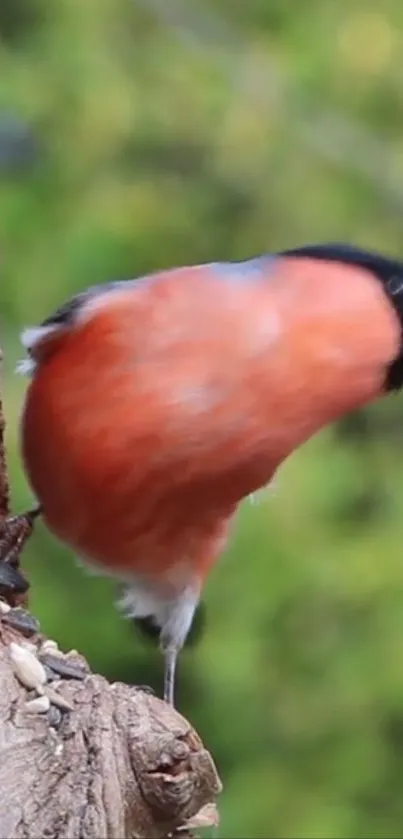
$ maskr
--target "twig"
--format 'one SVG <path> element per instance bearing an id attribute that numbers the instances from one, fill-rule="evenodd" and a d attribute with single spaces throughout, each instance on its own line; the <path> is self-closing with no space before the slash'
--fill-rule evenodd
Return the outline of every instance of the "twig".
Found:
<path id="1" fill-rule="evenodd" d="M 20 571 L 20 556 L 27 540 L 32 532 L 35 520 L 41 511 L 39 506 L 33 508 L 22 514 L 16 515 L 10 515 L 10 492 L 5 443 L 5 431 L 6 425 L 3 406 L 2 393 L 2 369 L 3 353 L 0 347 L 0 596 L 12 606 L 27 604 L 27 597 L 26 593 L 29 587 L 29 583 Z"/>
<path id="2" fill-rule="evenodd" d="M 0 348 L 0 520 L 5 518 L 9 515 L 10 503 L 10 495 L 7 464 L 6 459 L 5 442 L 4 438 L 6 425 L 4 415 L 3 404 L 1 396 L 3 382 L 2 377 L 3 353 Z"/>

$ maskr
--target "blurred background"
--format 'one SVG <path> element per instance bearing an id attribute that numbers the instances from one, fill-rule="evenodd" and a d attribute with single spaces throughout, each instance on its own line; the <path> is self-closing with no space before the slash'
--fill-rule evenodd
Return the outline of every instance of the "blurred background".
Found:
<path id="1" fill-rule="evenodd" d="M 26 381 L 14 375 L 20 329 L 41 319 L 67 297 L 93 283 L 138 275 L 162 267 L 193 262 L 237 259 L 310 241 L 344 240 L 403 256 L 403 5 L 400 0 L 332 2 L 325 0 L 80 0 L 0 0 L 0 287 L 1 343 L 5 351 L 4 394 L 14 510 L 32 503 L 18 453 L 18 422 Z M 214 755 L 223 779 L 220 837 L 403 837 L 403 398 L 394 395 L 379 406 L 349 418 L 316 437 L 284 465 L 273 487 L 243 507 L 231 546 L 209 580 L 205 593 L 206 626 L 195 646 L 181 657 L 178 692 L 178 707 L 193 722 Z M 151 684 L 161 692 L 162 666 L 158 652 L 118 617 L 113 604 L 114 587 L 106 580 L 85 576 L 71 556 L 39 524 L 23 559 L 33 585 L 31 604 L 45 631 L 65 648 L 80 648 L 94 668 L 109 678 Z"/>

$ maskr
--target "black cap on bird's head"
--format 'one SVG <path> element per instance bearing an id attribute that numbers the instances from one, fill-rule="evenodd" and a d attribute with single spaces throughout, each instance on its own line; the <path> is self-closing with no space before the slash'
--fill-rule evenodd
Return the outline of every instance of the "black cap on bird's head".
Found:
<path id="1" fill-rule="evenodd" d="M 403 385 L 403 262 L 396 259 L 387 257 L 375 251 L 367 251 L 351 245 L 342 243 L 324 243 L 315 245 L 309 245 L 283 250 L 276 255 L 280 256 L 304 258 L 319 260 L 326 262 L 337 262 L 353 267 L 361 268 L 370 272 L 381 282 L 385 292 L 397 315 L 402 328 L 401 350 L 398 356 L 390 366 L 385 384 L 385 390 L 391 390 L 400 389 Z"/>

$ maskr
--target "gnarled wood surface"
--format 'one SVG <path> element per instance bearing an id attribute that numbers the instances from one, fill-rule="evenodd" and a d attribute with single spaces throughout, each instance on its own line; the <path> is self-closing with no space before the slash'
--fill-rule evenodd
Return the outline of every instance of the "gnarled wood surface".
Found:
<path id="1" fill-rule="evenodd" d="M 80 680 L 60 677 L 44 686 L 69 702 L 73 710 L 61 710 L 53 701 L 47 713 L 30 712 L 26 705 L 35 694 L 22 685 L 15 674 L 10 655 L 10 641 L 36 646 L 39 656 L 43 639 L 39 634 L 25 639 L 9 625 L 12 612 L 2 616 L 0 627 L 0 837 L 40 837 L 63 839 L 147 837 L 166 837 L 178 831 L 182 836 L 187 835 L 186 822 L 215 800 L 221 787 L 213 761 L 189 723 L 161 700 L 146 692 L 120 683 L 110 684 L 102 677 L 91 673 L 81 657 L 69 654 L 61 661 L 84 667 L 87 674 Z"/>

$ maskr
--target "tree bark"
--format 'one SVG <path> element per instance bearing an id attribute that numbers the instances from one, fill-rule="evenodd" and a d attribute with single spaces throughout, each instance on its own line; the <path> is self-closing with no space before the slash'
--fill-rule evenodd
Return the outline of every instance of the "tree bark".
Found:
<path id="1" fill-rule="evenodd" d="M 144 690 L 119 683 L 109 684 L 103 677 L 92 674 L 84 660 L 75 653 L 59 658 L 62 667 L 76 669 L 83 678 L 60 678 L 49 682 L 51 671 L 47 666 L 48 680 L 44 688 L 54 698 L 47 713 L 31 711 L 29 703 L 36 694 L 20 683 L 10 653 L 10 642 L 15 642 L 44 661 L 49 659 L 43 637 L 39 633 L 27 639 L 9 624 L 19 609 L 2 615 L 0 627 L 0 802 L 0 837 L 28 839 L 40 836 L 49 839 L 91 839 L 97 837 L 111 839 L 158 839 L 179 834 L 183 837 L 199 824 L 215 824 L 216 820 L 213 801 L 222 789 L 213 760 L 188 722 L 164 702 Z M 72 710 L 60 708 L 59 697 L 70 705 Z"/>

